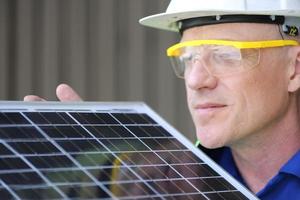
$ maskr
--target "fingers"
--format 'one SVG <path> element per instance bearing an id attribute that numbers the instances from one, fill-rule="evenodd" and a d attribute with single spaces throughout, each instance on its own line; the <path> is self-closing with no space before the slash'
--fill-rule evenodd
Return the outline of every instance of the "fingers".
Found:
<path id="1" fill-rule="evenodd" d="M 82 101 L 82 99 L 69 85 L 65 84 L 61 84 L 57 87 L 56 92 L 56 94 L 59 100 L 62 101 Z"/>
<path id="2" fill-rule="evenodd" d="M 62 101 L 82 101 L 82 99 L 69 85 L 65 84 L 60 84 L 56 89 L 56 94 L 59 100 Z M 28 95 L 24 97 L 24 101 L 46 101 L 46 100 L 38 96 L 34 95 Z"/>
<path id="3" fill-rule="evenodd" d="M 46 101 L 46 100 L 38 96 L 34 95 L 29 95 L 25 96 L 23 100 L 26 101 Z"/>

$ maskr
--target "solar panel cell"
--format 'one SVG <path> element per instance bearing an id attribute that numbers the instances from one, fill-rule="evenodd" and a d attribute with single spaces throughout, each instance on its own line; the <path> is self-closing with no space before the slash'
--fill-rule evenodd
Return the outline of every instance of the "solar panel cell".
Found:
<path id="1" fill-rule="evenodd" d="M 5 188 L 1 188 L 0 186 L 0 194 L 1 198 L 6 199 L 13 199 L 14 198 L 12 194 L 7 190 Z"/>
<path id="2" fill-rule="evenodd" d="M 5 113 L 0 113 L 0 124 L 12 124 L 12 123 L 5 115 Z"/>
<path id="3" fill-rule="evenodd" d="M 36 128 L 32 126 L 19 126 L 17 127 L 0 127 L 0 139 L 33 139 L 44 138 L 42 134 L 40 134 Z"/>
<path id="4" fill-rule="evenodd" d="M 123 113 L 113 113 L 112 116 L 118 120 L 121 124 L 135 124 L 133 120 L 128 117 L 129 116 Z"/>
<path id="5" fill-rule="evenodd" d="M 49 137 L 56 138 L 89 138 L 93 137 L 80 126 L 76 125 L 71 125 L 73 126 L 40 126 L 40 127 Z"/>
<path id="6" fill-rule="evenodd" d="M 109 166 L 113 165 L 113 163 L 117 158 L 113 155 L 109 153 L 82 153 L 78 154 L 71 154 L 79 163 L 80 165 L 85 167 L 92 166 Z"/>
<path id="7" fill-rule="evenodd" d="M 5 158 L 0 158 L 0 170 L 14 170 L 19 169 L 17 170 L 26 169 L 30 169 L 30 167 L 21 159 L 17 157 L 3 157 Z"/>
<path id="8" fill-rule="evenodd" d="M 17 185 L 24 185 L 28 184 L 32 185 L 43 184 L 44 182 L 38 174 L 34 172 L 11 172 L 13 173 L 0 174 L 0 179 L 6 183 L 8 185 L 16 186 Z"/>
<path id="9" fill-rule="evenodd" d="M 19 189 L 15 189 L 14 191 L 19 198 L 22 199 L 30 199 L 34 200 L 43 199 L 62 199 L 62 197 L 56 190 L 51 187 L 47 187 L 39 188 L 31 187 L 33 188 Z"/>
<path id="10" fill-rule="evenodd" d="M 65 168 L 72 167 L 74 164 L 67 156 L 63 155 L 54 155 L 56 156 L 50 155 L 45 155 L 43 156 L 26 156 L 26 159 L 31 163 L 37 168 L 45 169 L 46 168 L 54 169 L 61 168 Z"/>
<path id="11" fill-rule="evenodd" d="M 20 142 L 9 142 L 8 144 L 18 152 L 18 153 L 23 154 L 54 154 L 59 152 L 59 150 L 51 143 L 47 141 L 22 141 Z"/>
<path id="12" fill-rule="evenodd" d="M 20 113 L 14 112 L 7 112 L 5 113 L 1 113 L 7 118 L 11 124 L 17 124 L 19 125 L 22 124 L 20 125 L 25 124 L 29 124 L 29 123 Z M 1 118 L 0 120 L 0 122 L 2 118 L 0 117 Z M 2 124 L 1 121 L 0 124 Z"/>
<path id="13" fill-rule="evenodd" d="M 93 113 L 70 113 L 79 123 L 84 124 L 118 124 L 118 122 L 111 117 L 111 116 L 107 114 Z"/>
<path id="14" fill-rule="evenodd" d="M 92 179 L 85 173 L 83 171 L 76 169 L 72 169 L 68 170 L 62 169 L 64 170 L 47 171 L 43 171 L 43 175 L 53 183 L 58 184 L 66 183 L 67 184 L 81 183 L 82 184 L 93 183 Z"/>
<path id="15" fill-rule="evenodd" d="M 30 120 L 34 123 L 37 124 L 50 124 L 50 123 L 45 117 L 44 119 L 44 115 L 43 117 L 40 112 L 24 112 L 23 114 Z"/>
<path id="16" fill-rule="evenodd" d="M 119 138 L 134 137 L 130 132 L 123 127 L 121 126 L 85 126 L 86 129 L 97 138 Z"/>
<path id="17" fill-rule="evenodd" d="M 13 151 L 12 153 L 6 146 L 1 143 L 0 144 L 0 156 L 3 157 L 9 155 L 13 155 Z"/>
<path id="18" fill-rule="evenodd" d="M 50 124 L 73 124 L 75 123 L 69 116 L 65 115 L 62 114 L 64 113 L 58 112 L 41 112 L 40 115 Z"/>

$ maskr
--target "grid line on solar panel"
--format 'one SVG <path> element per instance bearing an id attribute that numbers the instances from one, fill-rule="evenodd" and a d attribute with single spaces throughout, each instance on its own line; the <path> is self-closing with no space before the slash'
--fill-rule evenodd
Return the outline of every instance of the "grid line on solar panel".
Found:
<path id="1" fill-rule="evenodd" d="M 138 157 L 139 159 L 137 160 L 143 160 L 144 163 L 146 161 L 149 162 L 148 160 L 144 158 L 145 159 L 140 159 L 143 157 Z M 143 144 L 148 147 L 144 142 L 143 140 L 142 142 Z M 178 149 L 178 145 L 175 144 L 175 145 Z M 198 192 L 200 192 L 199 189 Z M 196 187 L 195 189 L 197 190 Z M 128 164 L 127 162 L 126 164 Z M 127 123 L 128 123 L 128 122 L 127 121 Z M 173 143 L 173 145 L 174 145 L 174 144 Z M 180 147 L 179 146 L 179 148 L 180 148 Z M 151 149 L 151 148 L 150 147 L 150 149 Z M 136 156 L 135 157 L 136 159 Z M 189 184 L 189 183 L 188 182 L 188 184 Z M 193 185 L 192 186 L 193 188 Z"/>
<path id="2" fill-rule="evenodd" d="M 180 149 L 186 149 L 186 147 L 181 144 L 177 143 L 179 144 L 176 144 L 177 141 L 173 142 L 172 143 L 172 147 L 176 147 L 175 146 Z M 195 190 L 201 194 L 203 193 L 195 187 L 188 181 L 187 180 L 187 184 L 191 186 L 192 188 L 197 189 Z M 148 144 L 145 143 L 146 138 L 145 140 L 141 140 L 141 141 L 144 145 L 152 150 L 154 149 L 150 147 L 149 148 Z M 179 173 L 170 165 L 169 167 L 171 168 L 182 177 L 185 178 Z M 154 152 L 159 159 L 162 159 L 158 154 Z M 167 165 L 169 163 L 166 163 L 163 159 L 163 163 L 164 161 Z M 153 145 L 152 143 L 152 147 L 154 147 Z M 126 128 L 129 130 L 127 127 Z M 133 134 L 136 136 L 134 133 Z M 151 139 L 146 139 L 149 140 Z M 146 160 L 148 161 L 147 158 Z M 157 150 L 156 148 L 155 150 Z"/>
<path id="3" fill-rule="evenodd" d="M 45 177 L 44 177 L 42 173 L 35 168 L 36 167 L 32 165 L 24 156 L 20 155 L 19 156 L 20 160 L 30 168 L 32 169 L 40 176 L 41 180 L 42 180 L 49 185 L 53 186 L 53 189 L 63 196 L 65 199 L 66 197 L 62 192 L 54 185 Z M 7 144 L 4 144 L 5 146 L 11 150 L 14 154 L 18 155 L 17 151 L 16 151 Z M 20 167 L 16 167 L 14 168 L 18 168 Z"/>
<path id="4" fill-rule="evenodd" d="M 93 135 L 84 127 L 81 128 L 83 128 L 93 136 L 93 138 L 97 139 L 97 141 L 103 145 L 104 144 Z M 151 191 L 152 191 L 157 194 L 160 194 L 149 185 L 147 185 Z M 104 145 L 104 146 L 112 155 L 116 156 L 113 152 L 109 151 L 111 150 L 109 149 Z M 119 122 L 114 116 L 110 114 L 110 117 L 111 115 L 113 119 L 119 123 Z M 70 115 L 72 119 L 78 123 L 77 119 L 76 119 L 72 116 Z M 124 162 L 120 159 L 118 158 L 120 157 L 116 157 L 120 160 L 117 160 L 121 163 Z M 109 191 L 108 188 L 107 191 Z M 114 197 L 114 195 L 111 196 Z"/>
<path id="5" fill-rule="evenodd" d="M 60 146 L 53 140 L 49 137 L 48 137 L 46 133 L 33 122 L 28 118 L 28 122 L 29 121 L 36 126 L 36 127 L 45 137 L 45 138 L 49 139 L 50 142 L 62 152 L 72 161 L 73 161 L 74 165 L 75 165 L 80 169 L 86 173 L 95 183 L 98 183 L 97 179 L 94 177 L 85 169 L 70 155 Z M 100 184 L 98 184 L 101 189 L 106 193 L 113 197 L 115 196 L 108 190 Z M 65 194 L 58 188 L 55 185 L 55 191 L 56 189 L 58 193 L 63 195 L 64 198 L 66 198 Z M 26 118 L 28 117 L 24 115 L 25 119 Z M 43 176 L 42 174 L 39 175 Z M 74 120 L 72 117 L 71 118 Z"/>
<path id="6" fill-rule="evenodd" d="M 196 175 L 195 173 L 194 175 Z"/>
<path id="7" fill-rule="evenodd" d="M 82 197 L 77 191 L 72 195 L 75 190 L 83 190 L 84 194 L 96 199 L 96 194 L 88 194 L 99 189 L 104 198 L 130 199 L 134 198 L 145 199 L 177 199 L 177 197 L 186 197 L 183 199 L 193 199 L 197 197 L 201 199 L 208 199 L 207 194 L 222 192 L 218 197 L 223 198 L 229 193 L 222 194 L 233 186 L 223 179 L 199 158 L 192 153 L 167 131 L 146 114 L 134 113 L 85 113 L 73 112 L 39 112 L 35 119 L 34 115 L 30 115 L 37 123 L 31 121 L 24 111 L 24 118 L 30 124 L 22 124 L 22 128 L 28 126 L 36 128 L 36 132 L 44 138 L 32 140 L 26 134 L 19 139 L 15 136 L 13 140 L 7 139 L 3 140 L 20 152 L 21 156 L 38 169 L 53 185 L 44 185 L 40 187 L 34 185 L 37 189 L 51 191 L 52 186 L 56 186 L 52 196 L 57 198 L 74 197 Z M 20 159 L 0 142 L 0 154 L 4 154 L 4 159 Z M 200 177 L 207 188 L 218 183 L 218 190 L 206 191 L 202 192 L 201 187 L 194 182 Z M 28 175 L 36 172 L 25 165 L 21 171 Z M 174 190 L 164 189 L 160 191 L 160 186 L 167 183 L 174 186 Z M 16 194 L 25 197 L 30 188 L 26 189 L 19 189 Z M 115 184 L 119 184 L 118 188 L 123 191 L 117 195 L 111 190 Z M 8 177 L 21 172 L 12 171 L 11 166 L 7 166 Z M 99 171 L 106 175 L 106 181 L 99 181 Z M 109 176 L 117 172 L 122 176 L 121 180 Z M 48 144 L 46 150 L 38 149 L 39 144 Z M 140 189 L 140 195 L 131 190 L 134 186 Z M 160 177 L 154 177 L 149 171 L 154 170 Z M 14 126 L 11 124 L 0 125 L 0 128 Z M 168 176 L 164 176 L 164 169 L 169 171 Z M 59 159 L 51 161 L 51 156 Z M 81 186 L 91 186 L 85 190 Z M 60 150 L 57 153 L 52 148 Z M 200 168 L 203 173 L 197 173 Z M 187 185 L 182 189 L 180 185 Z M 35 190 L 34 195 L 39 196 Z M 101 163 L 102 167 L 96 166 Z M 62 162 L 59 158 L 65 159 Z M 185 165 L 180 164 L 185 161 Z M 77 168 L 77 173 L 73 172 Z M 71 174 L 75 175 L 69 178 Z M 34 175 L 28 178 L 34 178 Z M 211 176 L 203 176 L 207 174 Z"/>
<path id="8" fill-rule="evenodd" d="M 172 144 L 174 149 L 174 147 L 178 148 L 178 146 L 180 146 L 179 149 L 183 146 L 181 145 Z M 159 146 L 156 144 L 160 144 L 163 142 L 159 142 L 153 145 L 152 143 L 152 147 L 157 146 Z M 149 143 L 150 142 L 146 143 L 149 144 Z M 191 185 L 193 186 L 192 183 Z M 151 142 L 153 142 L 152 140 Z M 143 141 L 144 143 L 144 140 Z M 155 141 L 155 140 L 154 139 L 154 141 Z M 147 146 L 147 145 L 146 144 L 146 146 Z M 157 150 L 157 147 L 156 148 Z M 151 149 L 151 148 L 150 147 L 150 149 Z M 196 189 L 196 188 L 195 187 L 195 189 Z M 198 191 L 199 191 L 199 190 L 198 189 Z"/>
<path id="9" fill-rule="evenodd" d="M 142 160 L 144 159 L 141 160 L 149 162 L 147 159 Z M 178 148 L 178 145 L 174 144 L 176 145 L 172 144 Z M 147 146 L 146 144 L 145 146 Z M 140 156 L 139 158 L 141 158 Z M 128 164 L 127 162 L 126 164 Z M 128 123 L 128 122 L 127 121 L 127 123 Z M 144 143 L 144 142 L 143 141 L 143 143 Z M 180 148 L 180 147 L 179 146 L 179 148 Z M 150 147 L 150 149 L 151 149 L 151 148 Z M 151 162 L 150 161 L 150 163 L 151 163 Z"/>

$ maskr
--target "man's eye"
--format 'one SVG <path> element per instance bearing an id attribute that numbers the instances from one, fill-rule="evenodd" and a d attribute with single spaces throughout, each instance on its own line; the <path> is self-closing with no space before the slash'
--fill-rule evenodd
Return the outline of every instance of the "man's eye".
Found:
<path id="1" fill-rule="evenodd" d="M 180 60 L 183 62 L 188 62 L 192 61 L 193 57 L 193 55 L 189 53 L 185 53 L 187 54 L 184 54 L 180 56 Z"/>
<path id="2" fill-rule="evenodd" d="M 214 58 L 217 59 L 226 61 L 224 60 L 240 60 L 241 58 L 240 54 L 237 52 L 215 52 L 214 54 Z"/>

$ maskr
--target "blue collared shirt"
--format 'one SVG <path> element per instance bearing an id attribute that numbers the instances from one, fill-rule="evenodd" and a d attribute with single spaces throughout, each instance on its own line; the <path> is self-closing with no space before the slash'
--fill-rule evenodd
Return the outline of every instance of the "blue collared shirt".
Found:
<path id="1" fill-rule="evenodd" d="M 263 189 L 256 194 L 260 199 L 265 200 L 277 200 L 296 199 L 300 199 L 300 149 L 279 171 L 277 175 L 273 177 Z M 227 147 L 211 150 L 200 147 L 202 150 L 236 179 L 247 187 L 235 164 L 230 148 Z"/>

